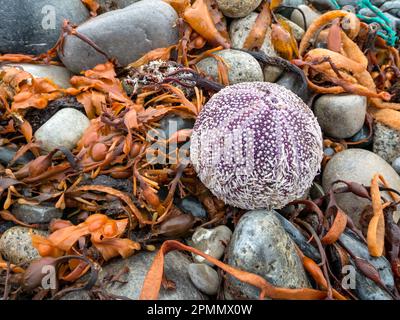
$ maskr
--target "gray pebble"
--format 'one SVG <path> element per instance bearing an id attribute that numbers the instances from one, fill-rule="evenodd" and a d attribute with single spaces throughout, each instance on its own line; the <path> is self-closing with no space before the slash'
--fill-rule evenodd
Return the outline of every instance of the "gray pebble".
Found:
<path id="1" fill-rule="evenodd" d="M 234 84 L 243 82 L 260 81 L 264 80 L 263 76 L 263 72 L 260 65 L 256 59 L 249 54 L 245 52 L 231 49 L 226 49 L 228 50 L 223 50 L 216 53 L 215 54 L 222 57 L 228 68 L 228 76 L 230 84 Z M 197 67 L 206 74 L 210 76 L 215 80 L 218 81 L 218 61 L 212 57 L 208 57 L 197 63 Z"/>
<path id="2" fill-rule="evenodd" d="M 227 251 L 227 262 L 230 266 L 259 275 L 269 281 L 272 285 L 289 288 L 306 288 L 311 287 L 301 261 L 296 251 L 294 242 L 285 231 L 285 230 L 273 211 L 256 210 L 248 212 L 240 219 L 236 227 Z M 257 299 L 260 293 L 258 289 L 248 284 L 239 281 L 231 276 L 228 275 L 224 285 L 224 293 L 226 299 Z"/>
<path id="3" fill-rule="evenodd" d="M 192 238 L 192 246 L 197 249 L 219 260 L 223 255 L 232 235 L 232 231 L 227 227 L 222 225 L 212 229 L 199 228 L 193 233 Z M 202 257 L 197 255 L 193 255 L 196 262 L 205 263 L 209 265 L 214 265 Z"/>
<path id="4" fill-rule="evenodd" d="M 36 234 L 46 236 L 47 234 L 46 232 L 28 228 L 17 226 L 9 229 L 1 236 L 0 241 L 0 252 L 6 260 L 14 264 L 28 263 L 35 259 L 40 258 L 38 251 L 33 247 L 31 238 L 31 234 Z"/>
<path id="5" fill-rule="evenodd" d="M 367 105 L 367 99 L 363 96 L 343 94 L 344 95 L 336 95 L 326 94 L 328 95 L 323 95 L 316 100 L 314 104 L 314 111 L 323 132 L 330 137 L 339 138 L 348 138 L 354 135 L 362 128 L 364 123 Z"/>
<path id="6" fill-rule="evenodd" d="M 295 9 L 291 15 L 290 20 L 297 24 L 299 26 L 304 30 L 305 30 L 311 25 L 314 20 L 318 18 L 321 14 L 315 11 L 308 6 L 306 5 L 299 5 L 297 8 L 301 10 L 304 13 L 306 21 L 307 27 L 304 26 L 304 21 L 303 17 L 299 11 Z"/>
<path id="7" fill-rule="evenodd" d="M 71 108 L 65 108 L 60 110 L 37 130 L 34 135 L 37 141 L 40 141 L 42 149 L 49 152 L 58 147 L 62 146 L 68 149 L 72 150 L 90 124 L 89 119 L 81 112 Z"/>
<path id="8" fill-rule="evenodd" d="M 233 18 L 238 18 L 247 16 L 249 14 L 259 6 L 261 2 L 261 0 L 216 0 L 218 7 L 225 16 Z"/>
<path id="9" fill-rule="evenodd" d="M 39 205 L 33 205 L 35 206 L 24 204 L 13 204 L 11 211 L 15 216 L 16 218 L 25 223 L 29 224 L 33 224 L 40 223 L 38 224 L 49 223 L 53 219 L 61 218 L 63 214 L 61 210 L 56 208 L 52 204 L 46 205 L 45 204 Z"/>
<path id="10" fill-rule="evenodd" d="M 202 263 L 197 264 L 191 263 L 188 268 L 188 272 L 191 280 L 196 287 L 202 292 L 208 295 L 213 295 L 217 294 L 220 283 L 219 275 L 216 270 L 207 265 Z"/>

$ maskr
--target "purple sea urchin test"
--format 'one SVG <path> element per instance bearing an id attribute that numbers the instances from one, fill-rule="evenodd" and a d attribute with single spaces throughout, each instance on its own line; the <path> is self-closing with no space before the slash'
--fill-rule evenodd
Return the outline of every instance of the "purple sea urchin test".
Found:
<path id="1" fill-rule="evenodd" d="M 309 108 L 297 95 L 277 84 L 265 82 L 249 82 L 228 86 L 212 97 L 204 107 L 197 118 L 192 134 L 190 152 L 193 165 L 200 179 L 216 197 L 233 206 L 245 209 L 273 208 L 278 209 L 290 202 L 301 197 L 311 185 L 319 170 L 323 154 L 321 130 L 315 116 Z"/>

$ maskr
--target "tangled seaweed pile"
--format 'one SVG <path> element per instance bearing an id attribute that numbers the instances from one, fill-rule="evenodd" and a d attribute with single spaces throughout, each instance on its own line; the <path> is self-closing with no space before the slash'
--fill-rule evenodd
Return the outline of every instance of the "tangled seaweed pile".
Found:
<path id="1" fill-rule="evenodd" d="M 17 150 L 8 165 L 0 167 L 1 230 L 6 230 L 10 223 L 49 232 L 49 236 L 32 234 L 32 243 L 43 258 L 26 265 L 14 265 L 0 258 L 0 291 L 5 299 L 48 298 L 58 299 L 68 292 L 95 288 L 98 270 L 112 258 L 129 256 L 140 250 L 153 251 L 162 244 L 144 282 L 141 299 L 157 299 L 161 286 L 174 287 L 163 275 L 164 255 L 171 250 L 183 250 L 199 255 L 237 279 L 260 289 L 260 298 L 287 299 L 358 299 L 356 292 L 341 286 L 341 268 L 351 261 L 361 275 L 373 282 L 393 299 L 400 299 L 400 229 L 393 219 L 400 193 L 390 187 L 382 176 L 376 174 L 369 188 L 351 181 L 337 181 L 327 194 L 305 200 L 292 201 L 279 211 L 311 244 L 318 253 L 319 261 L 315 261 L 307 255 L 304 242 L 294 239 L 304 267 L 313 280 L 312 288 L 289 289 L 275 286 L 259 275 L 234 268 L 180 241 L 198 227 L 225 224 L 234 227 L 246 211 L 226 205 L 202 184 L 188 159 L 191 128 L 180 128 L 167 135 L 162 132 L 162 121 L 173 115 L 194 122 L 204 106 L 214 94 L 229 84 L 227 64 L 214 52 L 231 47 L 226 20 L 214 0 L 166 0 L 179 14 L 180 39 L 176 45 L 151 51 L 128 66 L 123 66 L 65 21 L 62 35 L 55 48 L 40 56 L 5 54 L 0 57 L 0 61 L 17 63 L 58 64 L 55 59 L 67 35 L 78 37 L 109 58 L 109 61 L 70 79 L 71 88 L 62 88 L 47 78 L 36 78 L 17 67 L 5 66 L 0 70 L 0 124 L 1 146 Z M 399 71 L 400 61 L 398 49 L 387 45 L 378 35 L 374 26 L 361 22 L 354 13 L 340 10 L 330 11 L 320 16 L 310 25 L 299 43 L 295 40 L 291 26 L 275 13 L 281 1 L 261 2 L 256 20 L 241 49 L 253 55 L 260 63 L 282 67 L 295 73 L 304 81 L 300 96 L 307 87 L 314 94 L 326 93 L 337 94 L 346 92 L 368 97 L 370 114 L 376 120 L 396 129 L 400 129 Z M 33 137 L 36 129 L 60 109 L 60 101 L 82 110 L 91 121 L 73 151 L 61 146 L 43 154 L 41 143 Z M 388 287 L 371 262 L 360 257 L 339 238 L 346 230 L 356 236 L 363 244 L 367 244 L 371 256 L 378 257 L 384 256 L 390 261 L 395 283 Z M 16 205 L 50 205 L 64 212 L 63 219 L 54 219 L 48 224 L 28 224 L 17 219 L 9 210 Z M 364 230 L 360 229 L 336 203 L 336 196 L 342 193 L 352 193 L 371 202 L 371 207 L 365 218 Z M 176 203 L 188 195 L 195 197 L 206 208 L 207 216 L 198 217 L 181 210 Z M 216 58 L 218 65 L 218 80 L 207 77 L 196 68 L 196 63 L 206 57 Z M 48 290 L 41 287 L 43 265 L 54 265 L 57 269 L 57 290 Z M 280 57 L 269 57 L 259 51 L 269 29 L 272 33 L 272 43 Z M 324 146 L 332 148 L 336 154 L 347 148 L 353 142 L 343 140 L 325 139 Z M 96 1 L 84 1 L 95 15 L 98 8 Z M 329 161 L 331 155 L 324 155 L 323 166 Z M 381 195 L 382 191 L 389 191 L 390 199 Z M 33 155 L 33 159 L 26 162 L 20 160 Z"/>

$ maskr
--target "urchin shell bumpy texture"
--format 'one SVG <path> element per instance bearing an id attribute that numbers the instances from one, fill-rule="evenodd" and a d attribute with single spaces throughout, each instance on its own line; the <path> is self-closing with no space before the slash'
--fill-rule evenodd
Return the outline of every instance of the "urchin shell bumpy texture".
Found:
<path id="1" fill-rule="evenodd" d="M 190 156 L 193 165 L 200 179 L 216 197 L 233 206 L 245 209 L 279 209 L 292 201 L 301 197 L 311 185 L 314 178 L 319 172 L 323 153 L 321 129 L 314 115 L 308 106 L 296 95 L 282 86 L 266 82 L 248 82 L 228 86 L 213 96 L 203 108 L 196 121 L 191 138 Z"/>

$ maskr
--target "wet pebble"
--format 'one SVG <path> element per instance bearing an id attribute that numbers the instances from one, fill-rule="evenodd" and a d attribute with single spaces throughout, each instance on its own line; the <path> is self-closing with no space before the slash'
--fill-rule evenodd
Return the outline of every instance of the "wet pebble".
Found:
<path id="1" fill-rule="evenodd" d="M 232 235 L 232 231 L 227 227 L 222 225 L 212 229 L 199 228 L 193 233 L 192 238 L 192 246 L 209 255 L 219 260 L 223 255 Z M 209 265 L 214 265 L 202 257 L 197 255 L 193 255 L 196 262 L 205 263 Z"/>
<path id="2" fill-rule="evenodd" d="M 124 66 L 138 59 L 143 55 L 152 50 L 157 48 L 168 47 L 177 43 L 178 39 L 178 31 L 176 21 L 178 17 L 174 9 L 169 5 L 162 1 L 154 0 L 152 1 L 140 1 L 120 10 L 111 11 L 91 19 L 85 23 L 80 25 L 76 30 L 92 40 L 105 52 L 111 57 L 116 58 L 120 64 Z M 92 68 L 98 64 L 106 62 L 107 58 L 89 45 L 77 37 L 73 36 L 66 36 L 63 49 L 63 53 L 59 53 L 61 60 L 68 69 L 75 73 Z"/>
<path id="3" fill-rule="evenodd" d="M 198 200 L 198 199 L 192 196 L 188 196 L 179 201 L 178 206 L 180 209 L 186 213 L 189 213 L 198 218 L 206 218 L 207 216 L 207 212 L 203 206 Z"/>
<path id="4" fill-rule="evenodd" d="M 367 104 L 367 100 L 365 97 L 356 95 L 334 95 L 328 94 L 320 96 L 314 103 L 314 112 L 323 132 L 330 137 L 339 138 L 349 138 L 358 132 L 363 126 L 365 118 Z"/>
<path id="5" fill-rule="evenodd" d="M 391 128 L 379 122 L 375 122 L 374 126 L 373 147 L 373 152 L 377 154 L 385 160 L 390 163 L 400 156 L 400 131 Z"/>
<path id="6" fill-rule="evenodd" d="M 261 2 L 261 0 L 216 0 L 218 7 L 225 16 L 233 18 L 238 18 L 247 16 L 249 14 L 259 6 Z"/>
<path id="7" fill-rule="evenodd" d="M 0 241 L 0 252 L 6 260 L 14 264 L 28 263 L 35 259 L 40 258 L 38 251 L 32 246 L 31 233 L 46 236 L 47 234 L 46 232 L 28 228 L 17 226 L 9 229 L 1 236 Z"/>
<path id="8" fill-rule="evenodd" d="M 218 291 L 220 283 L 220 279 L 217 271 L 212 268 L 206 264 L 200 263 L 191 263 L 188 268 L 188 272 L 191 280 L 198 290 L 208 295 L 215 295 Z"/>
<path id="9" fill-rule="evenodd" d="M 400 177 L 388 163 L 380 157 L 374 153 L 363 149 L 353 148 L 337 153 L 328 163 L 323 171 L 322 180 L 324 191 L 328 192 L 333 182 L 337 180 L 341 180 L 352 181 L 369 186 L 375 173 L 379 173 L 384 176 L 390 186 L 395 189 L 400 190 Z M 361 226 L 359 222 L 361 213 L 366 206 L 370 204 L 369 200 L 361 198 L 350 193 L 338 194 L 336 197 L 338 204 L 352 219 L 357 227 Z M 383 193 L 384 197 L 390 198 L 388 194 Z M 339 182 L 335 188 L 342 186 Z"/>
<path id="10" fill-rule="evenodd" d="M 37 205 L 31 206 L 33 205 L 19 204 L 13 204 L 11 211 L 15 216 L 18 219 L 28 224 L 33 224 L 40 223 L 38 224 L 49 223 L 53 219 L 61 218 L 63 214 L 62 210 L 55 208 L 53 204 L 44 205 L 46 204 Z"/>
<path id="11" fill-rule="evenodd" d="M 243 18 L 238 19 L 234 19 L 231 23 L 229 31 L 230 36 L 232 45 L 233 48 L 237 48 L 242 49 L 244 44 L 245 40 L 250 32 L 258 15 L 257 13 L 253 12 Z M 271 31 L 272 30 L 268 29 L 263 43 L 260 49 L 260 51 L 264 52 L 267 56 L 275 56 L 277 55 L 273 47 L 271 40 Z"/>
<path id="12" fill-rule="evenodd" d="M 243 82 L 260 81 L 264 81 L 263 72 L 259 63 L 253 56 L 245 52 L 237 50 L 227 49 L 214 53 L 219 56 L 222 57 L 227 66 L 229 83 L 234 84 Z M 216 81 L 218 81 L 218 61 L 212 57 L 207 57 L 196 64 L 198 68 L 207 75 L 212 77 Z"/>
<path id="13" fill-rule="evenodd" d="M 68 149 L 73 149 L 89 125 L 90 123 L 89 119 L 81 112 L 71 108 L 65 108 L 57 112 L 54 116 L 53 116 L 36 131 L 34 135 L 37 141 L 40 141 L 42 149 L 48 152 L 52 151 L 56 147 L 62 146 Z"/>
<path id="14" fill-rule="evenodd" d="M 295 248 L 295 244 L 286 232 L 275 213 L 270 211 L 256 210 L 258 211 L 251 211 L 242 216 L 234 231 L 232 238 L 227 251 L 227 263 L 232 266 L 261 276 L 275 286 L 290 288 L 305 288 L 310 286 L 305 270 Z M 224 285 L 224 294 L 226 299 L 257 299 L 259 295 L 259 290 L 252 286 L 239 281 L 228 275 Z"/>

